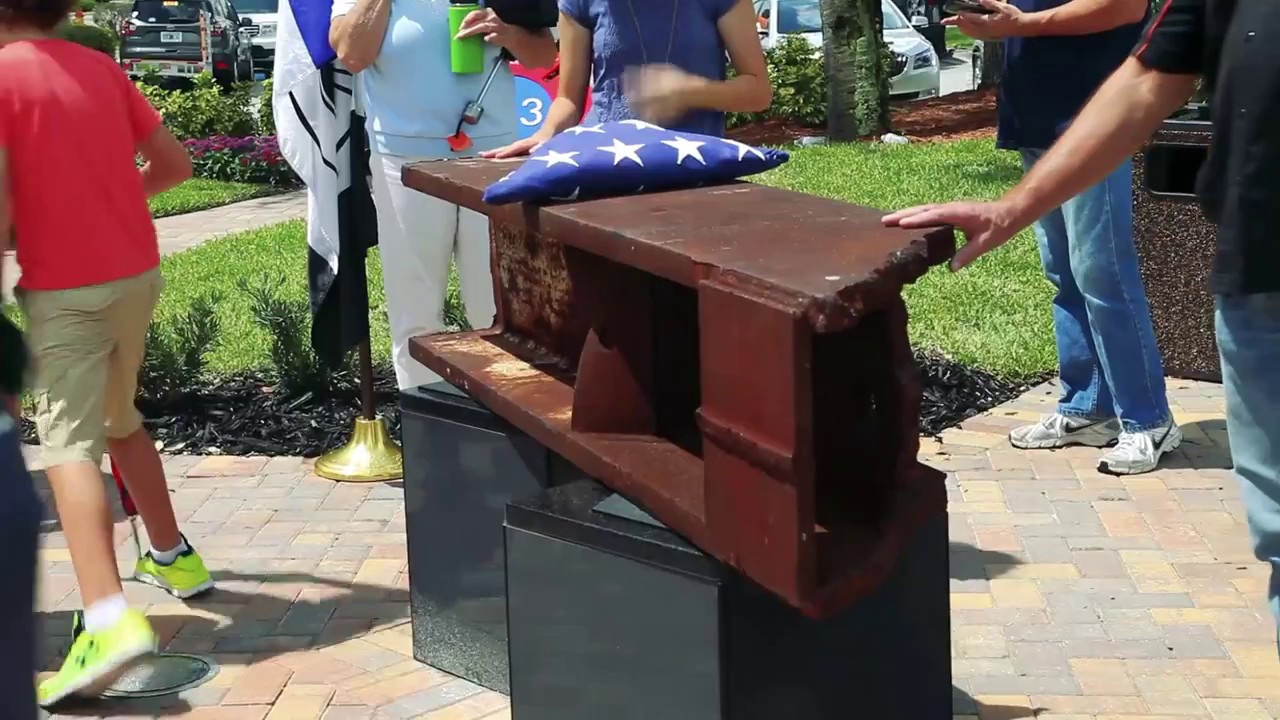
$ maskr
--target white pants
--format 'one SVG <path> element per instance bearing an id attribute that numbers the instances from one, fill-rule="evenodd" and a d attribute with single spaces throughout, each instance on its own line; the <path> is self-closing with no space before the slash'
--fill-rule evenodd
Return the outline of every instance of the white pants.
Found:
<path id="1" fill-rule="evenodd" d="M 374 151 L 371 159 L 372 187 L 378 218 L 379 243 L 397 384 L 401 390 L 439 381 L 440 377 L 410 356 L 408 342 L 411 337 L 441 332 L 451 261 L 456 259 L 460 291 L 469 324 L 476 330 L 492 326 L 496 311 L 490 262 L 489 220 L 486 216 L 405 187 L 401 181 L 401 166 L 419 159 L 385 155 Z"/>

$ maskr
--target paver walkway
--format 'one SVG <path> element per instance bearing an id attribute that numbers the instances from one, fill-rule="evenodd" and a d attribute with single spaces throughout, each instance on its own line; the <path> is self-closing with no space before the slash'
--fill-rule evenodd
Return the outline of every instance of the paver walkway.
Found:
<path id="1" fill-rule="evenodd" d="M 1219 386 L 1172 381 L 1170 393 L 1188 442 L 1158 473 L 1125 479 L 1096 474 L 1096 450 L 1024 453 L 1007 447 L 1006 429 L 1051 408 L 1055 390 L 1047 386 L 923 445 L 923 460 L 950 472 L 953 649 L 957 718 L 991 720 L 1255 720 L 1280 717 L 1280 663 L 1265 597 L 1268 569 L 1251 558 L 1236 486 L 1229 474 Z M 224 668 L 215 681 L 174 698 L 138 704 L 101 703 L 73 709 L 79 717 L 169 716 L 257 720 L 265 718 L 500 720 L 510 717 L 507 699 L 412 661 L 402 492 L 396 484 L 362 486 L 331 483 L 314 477 L 300 459 L 169 458 L 174 498 L 185 529 L 216 571 L 221 588 L 208 599 L 183 605 L 149 588 L 129 584 L 130 598 L 148 607 L 170 649 L 211 654 Z M 50 667 L 67 643 L 68 612 L 78 606 L 68 555 L 52 520 L 44 539 L 42 599 Z M 129 564 L 132 552 L 123 523 L 118 526 L 122 564 Z M 848 717 L 860 718 L 854 697 Z"/>
<path id="2" fill-rule="evenodd" d="M 305 218 L 307 208 L 306 191 L 296 191 L 278 195 L 254 199 L 201 211 L 155 220 L 161 255 L 168 255 L 192 248 L 214 238 L 289 220 Z M 12 302 L 12 288 L 21 274 L 12 253 L 1 256 L 4 286 L 0 288 L 0 302 Z"/>

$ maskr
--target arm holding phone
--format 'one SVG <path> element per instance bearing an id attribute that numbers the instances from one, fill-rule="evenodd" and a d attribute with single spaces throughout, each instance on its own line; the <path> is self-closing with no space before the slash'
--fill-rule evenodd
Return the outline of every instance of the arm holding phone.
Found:
<path id="1" fill-rule="evenodd" d="M 1072 0 L 1057 7 L 1035 12 L 1025 12 L 1011 3 L 1000 0 L 975 0 L 988 11 L 984 14 L 962 12 L 943 20 L 943 24 L 956 27 L 965 34 L 978 40 L 995 41 L 1011 37 L 1068 36 L 1096 34 L 1141 21 L 1148 11 L 1148 0 Z"/>

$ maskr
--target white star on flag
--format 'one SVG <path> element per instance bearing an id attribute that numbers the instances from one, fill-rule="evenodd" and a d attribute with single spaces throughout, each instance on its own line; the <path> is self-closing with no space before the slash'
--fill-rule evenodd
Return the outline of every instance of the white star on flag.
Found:
<path id="1" fill-rule="evenodd" d="M 547 167 L 549 168 L 559 164 L 566 164 L 575 167 L 579 167 L 578 163 L 574 158 L 581 153 L 578 152 L 559 152 L 552 150 L 543 155 L 530 158 L 545 162 Z"/>
<path id="2" fill-rule="evenodd" d="M 704 142 L 694 141 L 676 135 L 674 140 L 665 140 L 661 143 L 678 150 L 677 165 L 682 164 L 685 159 L 689 157 L 693 157 L 705 166 L 706 162 L 699 149 L 706 144 Z"/>
<path id="3" fill-rule="evenodd" d="M 567 129 L 563 132 L 575 135 L 579 135 L 583 133 L 596 133 L 605 134 L 605 131 L 603 130 L 601 125 L 587 126 L 578 125 Z"/>
<path id="4" fill-rule="evenodd" d="M 645 143 L 630 145 L 624 143 L 618 138 L 614 138 L 611 146 L 604 146 L 596 149 L 614 154 L 614 166 L 618 165 L 622 160 L 626 159 L 634 161 L 638 165 L 643 166 L 644 164 L 642 160 L 636 152 L 645 146 Z"/>
<path id="5" fill-rule="evenodd" d="M 631 119 L 627 120 L 621 121 L 621 124 L 629 125 L 643 131 L 645 129 L 662 131 L 665 128 L 636 119 Z"/>
<path id="6" fill-rule="evenodd" d="M 759 149 L 737 141 L 721 137 L 721 141 L 734 147 L 738 150 L 738 161 L 743 160 L 748 152 L 761 160 L 765 159 L 764 153 Z"/>

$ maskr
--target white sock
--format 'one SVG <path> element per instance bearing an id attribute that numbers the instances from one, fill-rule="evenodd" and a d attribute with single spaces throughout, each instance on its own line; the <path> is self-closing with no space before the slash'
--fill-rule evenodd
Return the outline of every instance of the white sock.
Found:
<path id="1" fill-rule="evenodd" d="M 88 606 L 84 611 L 85 631 L 90 632 L 97 632 L 108 629 L 123 617 L 128 608 L 126 597 L 122 594 L 117 594 L 103 599 Z"/>
<path id="2" fill-rule="evenodd" d="M 170 565 L 184 552 L 188 550 L 188 546 L 184 539 L 180 538 L 179 543 L 175 548 L 167 551 L 159 551 L 153 545 L 150 551 L 150 553 L 154 560 L 161 565 Z"/>

